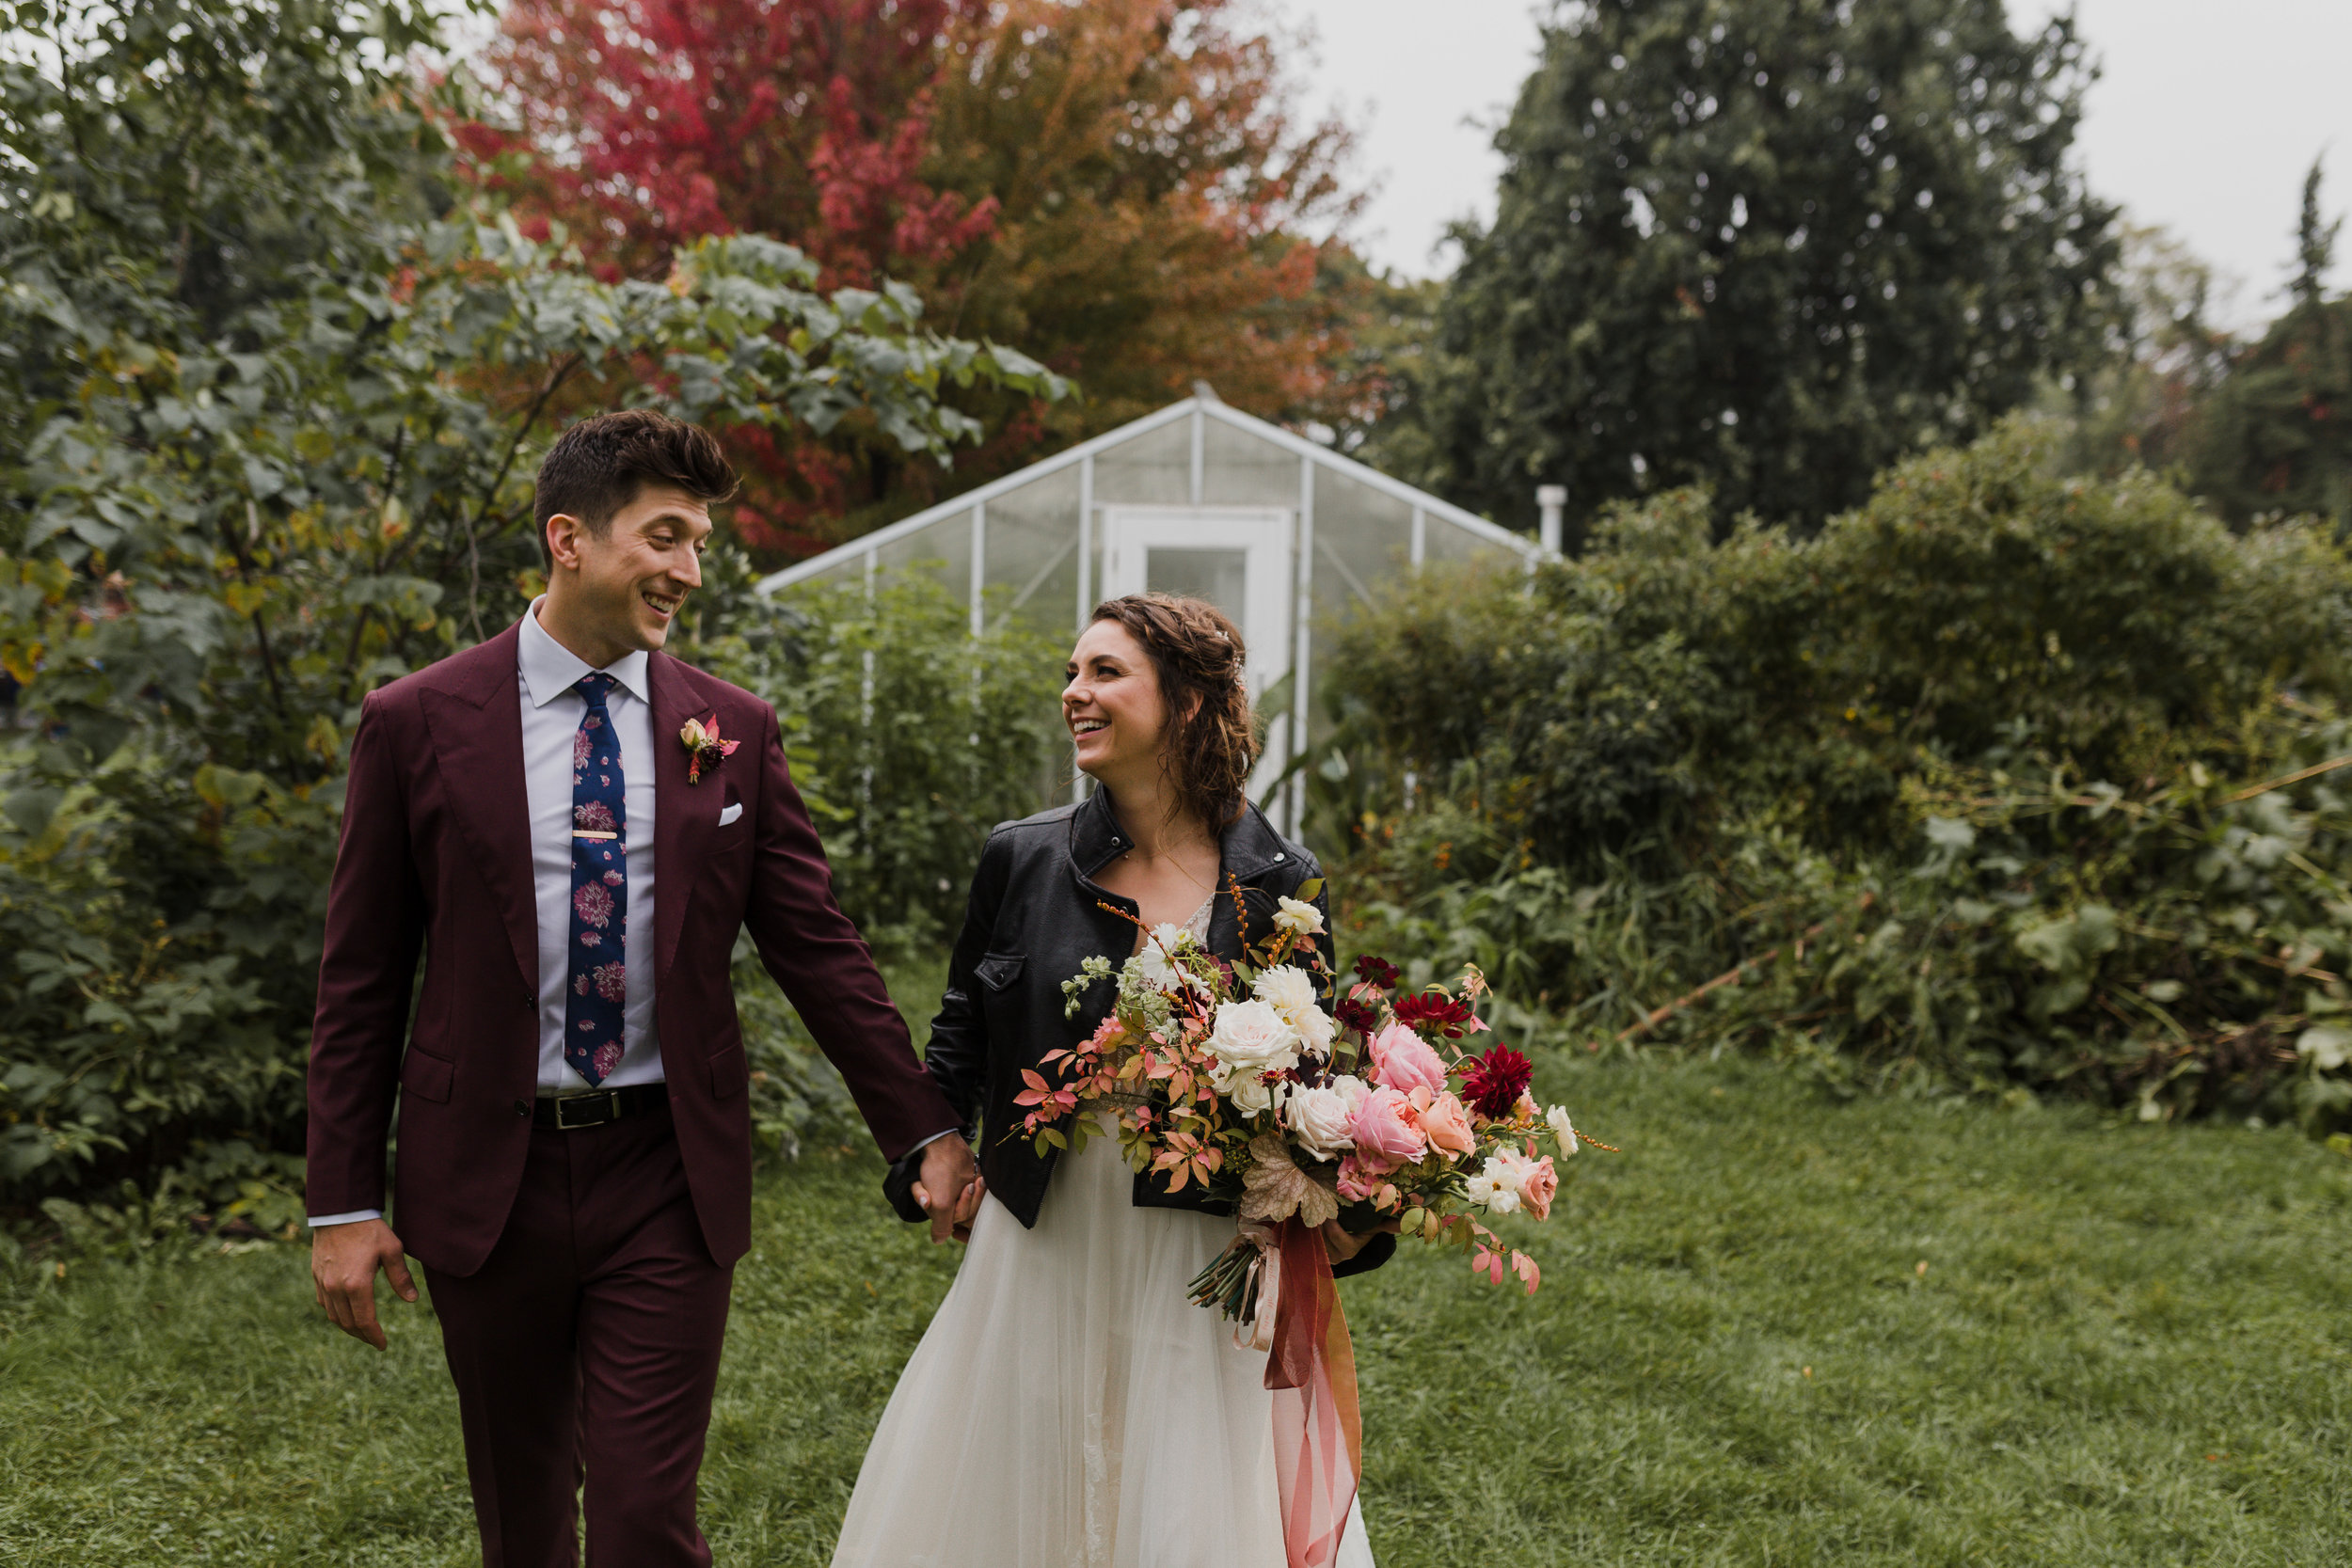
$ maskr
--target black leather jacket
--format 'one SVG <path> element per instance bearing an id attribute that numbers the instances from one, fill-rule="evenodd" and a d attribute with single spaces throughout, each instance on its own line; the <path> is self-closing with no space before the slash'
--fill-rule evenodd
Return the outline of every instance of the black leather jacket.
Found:
<path id="1" fill-rule="evenodd" d="M 930 1076 L 972 1130 L 976 1117 L 981 1130 L 977 1161 L 990 1191 L 1025 1227 L 1035 1226 L 1057 1156 L 1019 1134 L 1021 1071 L 1037 1066 L 1045 1052 L 1088 1038 L 1104 1017 L 1116 994 L 1110 982 L 1097 982 L 1069 1018 L 1062 985 L 1092 956 L 1122 962 L 1136 945 L 1132 921 L 1099 906 L 1136 914 L 1137 906 L 1099 887 L 1092 876 L 1129 847 L 1106 790 L 1097 789 L 1084 804 L 1058 808 L 994 828 L 982 852 L 925 1058 Z M 1263 941 L 1280 896 L 1295 896 L 1301 884 L 1323 875 L 1310 852 L 1279 835 L 1254 805 L 1247 807 L 1221 837 L 1219 888 L 1229 876 L 1240 884 L 1252 935 Z M 1135 1204 L 1231 1214 L 1232 1207 L 1192 1187 L 1173 1194 L 1149 1173 L 1135 1178 Z M 1221 958 L 1239 958 L 1243 952 L 1240 918 L 1230 896 L 1219 895 L 1213 909 L 1206 946 Z M 896 1211 L 911 1221 L 925 1217 L 909 1190 L 919 1169 L 919 1150 L 894 1164 L 883 1184 Z M 1354 1275 L 1377 1266 L 1393 1252 L 1393 1237 L 1381 1233 L 1334 1273 Z"/>

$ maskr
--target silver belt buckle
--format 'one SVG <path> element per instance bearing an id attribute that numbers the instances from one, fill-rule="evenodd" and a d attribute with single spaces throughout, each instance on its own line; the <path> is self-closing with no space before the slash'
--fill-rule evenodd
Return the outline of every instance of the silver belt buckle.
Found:
<path id="1" fill-rule="evenodd" d="M 561 1097 L 555 1101 L 557 1130 L 580 1130 L 605 1124 L 617 1118 L 618 1103 L 616 1091 L 600 1091 L 593 1093 Z M 606 1113 L 595 1120 L 574 1121 L 569 1119 L 568 1107 L 586 1101 L 596 1101 Z"/>

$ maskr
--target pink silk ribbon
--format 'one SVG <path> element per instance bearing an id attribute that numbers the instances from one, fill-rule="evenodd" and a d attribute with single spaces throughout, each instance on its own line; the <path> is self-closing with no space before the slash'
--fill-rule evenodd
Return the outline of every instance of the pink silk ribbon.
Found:
<path id="1" fill-rule="evenodd" d="M 1293 1218 L 1283 1223 L 1279 1237 L 1279 1291 L 1264 1386 L 1275 1392 L 1273 1413 L 1278 1479 L 1288 1568 L 1331 1568 L 1360 1481 L 1361 1431 L 1353 1348 L 1321 1232 Z"/>

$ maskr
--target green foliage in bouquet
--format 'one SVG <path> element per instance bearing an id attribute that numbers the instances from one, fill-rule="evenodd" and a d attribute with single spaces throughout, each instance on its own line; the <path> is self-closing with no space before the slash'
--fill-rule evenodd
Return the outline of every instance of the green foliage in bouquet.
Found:
<path id="1" fill-rule="evenodd" d="M 943 386 L 977 382 L 1055 397 L 1064 384 L 1014 353 L 931 333 L 905 288 L 818 293 L 815 266 L 792 247 L 755 234 L 707 240 L 681 252 L 666 280 L 601 280 L 563 242 L 533 243 L 495 212 L 453 205 L 445 152 L 404 61 L 436 36 L 428 11 L 401 4 L 359 9 L 290 0 L 109 8 L 0 4 L 0 1204 L 184 1164 L 218 1172 L 206 1202 L 235 1201 L 243 1180 L 290 1186 L 320 926 L 348 735 L 368 689 L 500 629 L 538 583 L 529 480 L 545 444 L 572 412 L 626 402 L 726 427 L 865 421 L 907 451 L 940 458 L 976 427 L 938 400 Z M 241 1175 L 219 1165 L 236 1148 L 252 1152 Z"/>
<path id="2" fill-rule="evenodd" d="M 1356 747 L 1345 795 L 1310 770 L 1326 804 L 1317 832 L 1354 847 L 1351 941 L 1418 955 L 1433 971 L 1475 960 L 1515 997 L 1541 1000 L 1564 1037 L 1768 1046 L 1844 1082 L 1991 1092 L 2053 1089 L 2157 1115 L 2226 1110 L 2332 1126 L 2347 1098 L 2334 1084 L 2352 918 L 2342 885 L 2346 777 L 2326 767 L 2352 751 L 2341 706 L 2352 679 L 2352 565 L 2323 527 L 2287 522 L 2238 535 L 2144 473 L 2096 483 L 2054 477 L 2041 431 L 2015 423 L 1973 448 L 1917 458 L 1886 474 L 1870 502 L 1805 542 L 1754 526 L 1709 545 L 1704 498 L 1678 494 L 1609 515 L 1589 556 L 1548 570 L 1533 589 L 1432 576 L 1349 630 L 1329 699 Z M 1412 811 L 1395 810 L 1408 769 L 1419 786 Z"/>

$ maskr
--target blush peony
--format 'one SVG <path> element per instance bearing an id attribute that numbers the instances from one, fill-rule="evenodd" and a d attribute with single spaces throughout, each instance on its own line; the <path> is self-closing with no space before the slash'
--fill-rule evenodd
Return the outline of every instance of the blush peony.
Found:
<path id="1" fill-rule="evenodd" d="M 1433 1096 L 1449 1088 L 1445 1067 L 1433 1049 L 1407 1026 L 1397 1022 L 1384 1029 L 1372 1039 L 1370 1046 L 1376 1082 L 1406 1094 L 1416 1088 L 1427 1088 Z"/>
<path id="2" fill-rule="evenodd" d="M 1419 1114 L 1419 1124 L 1430 1145 L 1450 1157 L 1457 1157 L 1474 1152 L 1476 1142 L 1468 1113 L 1458 1099 L 1451 1093 L 1440 1093 Z"/>
<path id="3" fill-rule="evenodd" d="M 1374 1087 L 1357 1109 L 1350 1126 L 1359 1162 L 1368 1169 L 1377 1166 L 1383 1171 L 1421 1160 L 1426 1149 L 1426 1138 L 1418 1124 L 1418 1114 L 1408 1097 L 1392 1087 Z"/>

